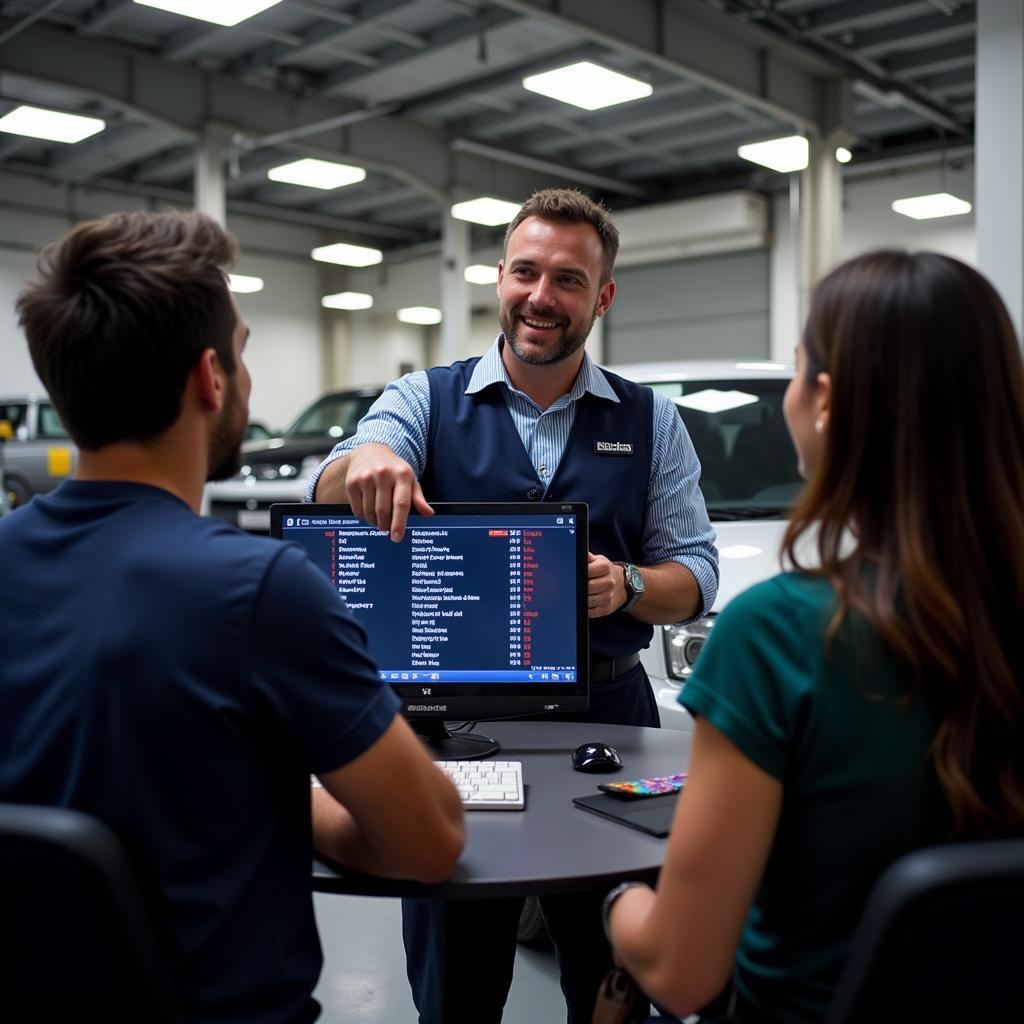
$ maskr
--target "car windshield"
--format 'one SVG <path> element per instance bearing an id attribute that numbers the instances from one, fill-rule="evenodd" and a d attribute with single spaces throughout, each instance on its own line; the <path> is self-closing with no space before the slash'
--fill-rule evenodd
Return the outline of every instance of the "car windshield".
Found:
<path id="1" fill-rule="evenodd" d="M 348 394 L 323 397 L 301 414 L 285 433 L 287 437 L 312 436 L 340 439 L 354 433 L 358 422 L 373 403 L 375 395 Z"/>
<path id="2" fill-rule="evenodd" d="M 64 427 L 54 408 L 49 403 L 41 403 L 38 408 L 38 437 L 63 438 L 68 436 Z"/>
<path id="3" fill-rule="evenodd" d="M 651 383 L 651 388 L 674 402 L 692 440 L 702 467 L 700 486 L 711 518 L 719 520 L 765 518 L 778 515 L 793 504 L 802 482 L 797 472 L 797 458 L 783 418 L 782 406 L 787 380 L 731 380 L 678 381 Z"/>

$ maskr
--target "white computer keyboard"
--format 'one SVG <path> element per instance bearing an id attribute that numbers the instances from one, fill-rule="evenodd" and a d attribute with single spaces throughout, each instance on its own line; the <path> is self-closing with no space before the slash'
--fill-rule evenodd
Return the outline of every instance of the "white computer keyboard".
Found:
<path id="1" fill-rule="evenodd" d="M 435 762 L 454 783 L 462 799 L 465 809 L 523 810 L 525 804 L 521 761 L 439 761 Z"/>

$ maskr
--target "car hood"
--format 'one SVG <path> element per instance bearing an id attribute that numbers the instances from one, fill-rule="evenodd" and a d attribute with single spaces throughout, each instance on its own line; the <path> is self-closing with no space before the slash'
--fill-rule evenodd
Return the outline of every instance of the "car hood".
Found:
<path id="1" fill-rule="evenodd" d="M 780 554 L 781 543 L 787 524 L 785 519 L 761 519 L 744 521 L 712 523 L 717 534 L 716 544 L 720 557 L 720 584 L 713 610 L 718 612 L 738 594 L 756 583 L 771 577 L 781 571 Z"/>
<path id="2" fill-rule="evenodd" d="M 243 447 L 244 461 L 251 465 L 265 465 L 285 461 L 300 462 L 311 455 L 326 456 L 337 443 L 335 439 L 323 435 L 286 438 L 275 438 L 264 441 L 247 442 Z"/>

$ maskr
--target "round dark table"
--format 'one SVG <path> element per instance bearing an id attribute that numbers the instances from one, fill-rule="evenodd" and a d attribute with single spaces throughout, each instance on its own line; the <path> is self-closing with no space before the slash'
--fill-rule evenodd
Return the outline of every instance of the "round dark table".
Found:
<path id="1" fill-rule="evenodd" d="M 686 770 L 691 734 L 669 730 L 579 722 L 480 722 L 475 731 L 498 738 L 503 748 L 493 759 L 522 761 L 526 800 L 525 811 L 467 811 L 467 844 L 450 880 L 438 885 L 382 879 L 337 868 L 314 858 L 313 887 L 318 892 L 389 896 L 425 896 L 450 899 L 502 897 L 605 891 L 624 877 L 654 882 L 665 854 L 666 841 L 573 806 L 572 797 L 596 794 L 598 782 L 670 775 Z M 575 747 L 590 741 L 604 741 L 618 750 L 624 764 L 620 771 L 602 775 L 577 772 L 571 768 L 570 753 Z"/>

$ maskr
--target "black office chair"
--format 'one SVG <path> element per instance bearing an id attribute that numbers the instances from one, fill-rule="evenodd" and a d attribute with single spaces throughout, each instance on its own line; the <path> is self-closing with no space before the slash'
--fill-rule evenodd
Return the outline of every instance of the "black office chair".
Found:
<path id="1" fill-rule="evenodd" d="M 19 1024 L 94 1022 L 106 1024 L 182 1024 L 184 1017 L 164 964 L 131 866 L 118 839 L 105 824 L 85 814 L 61 808 L 0 804 L 0 948 L 0 1018 Z"/>
<path id="2" fill-rule="evenodd" d="M 1024 997 L 1020 982 L 1024 920 L 1024 838 L 930 847 L 908 854 L 890 866 L 876 883 L 855 936 L 824 1024 L 901 1024 L 1024 1020 Z"/>

